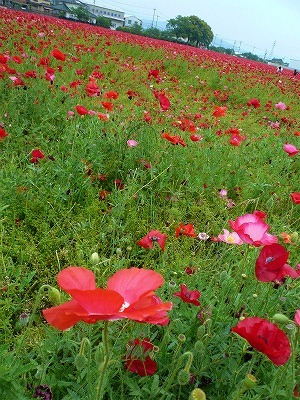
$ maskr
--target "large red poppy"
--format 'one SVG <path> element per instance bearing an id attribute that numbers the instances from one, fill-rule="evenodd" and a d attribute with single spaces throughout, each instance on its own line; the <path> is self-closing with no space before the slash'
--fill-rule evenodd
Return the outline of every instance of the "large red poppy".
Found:
<path id="1" fill-rule="evenodd" d="M 150 352 L 153 350 L 154 346 L 147 337 L 143 340 L 139 339 L 136 339 L 128 343 L 128 351 L 124 358 L 126 362 L 126 369 L 141 376 L 146 376 L 153 375 L 157 369 L 157 365 L 155 361 L 150 357 Z"/>
<path id="2" fill-rule="evenodd" d="M 255 272 L 256 276 L 259 281 L 267 282 L 274 281 L 280 281 L 283 277 L 288 276 L 294 278 L 298 278 L 298 273 L 291 267 L 286 263 L 288 259 L 289 254 L 283 246 L 279 244 L 275 243 L 263 247 L 256 261 L 256 265 Z"/>
<path id="3" fill-rule="evenodd" d="M 264 319 L 257 317 L 252 317 L 250 318 L 246 318 L 238 323 L 235 327 L 231 328 L 231 330 L 247 340 L 252 347 L 258 351 L 264 354 L 277 366 L 285 364 L 289 360 L 291 353 L 291 348 L 288 337 L 284 331 L 280 329 L 274 324 Z"/>
<path id="4" fill-rule="evenodd" d="M 87 323 L 94 323 L 100 320 L 114 320 L 126 318 L 139 322 L 144 322 L 163 325 L 166 325 L 169 321 L 166 311 L 171 310 L 172 306 L 171 302 L 163 303 L 159 297 L 155 295 L 154 291 L 164 283 L 163 277 L 153 270 L 139 269 L 135 267 L 118 271 L 108 280 L 107 289 L 96 288 L 95 273 L 83 267 L 69 267 L 58 273 L 58 283 L 60 287 L 72 296 L 72 299 L 58 306 L 43 310 L 43 314 L 48 323 L 60 330 L 64 330 L 74 325 L 79 321 L 83 321 Z"/>

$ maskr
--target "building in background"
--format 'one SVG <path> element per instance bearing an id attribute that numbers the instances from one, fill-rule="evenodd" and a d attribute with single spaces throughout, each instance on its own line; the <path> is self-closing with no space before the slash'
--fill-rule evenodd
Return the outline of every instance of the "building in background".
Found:
<path id="1" fill-rule="evenodd" d="M 93 14 L 97 17 L 101 16 L 106 18 L 110 20 L 111 22 L 111 28 L 114 29 L 125 26 L 124 25 L 124 20 L 125 16 L 124 12 L 107 8 L 98 6 L 91 4 L 86 4 L 87 9 Z"/>
<path id="2" fill-rule="evenodd" d="M 136 24 L 140 25 L 141 27 L 142 25 L 142 20 L 141 20 L 138 18 L 134 16 L 126 16 L 125 19 L 125 24 L 123 24 L 127 27 L 131 27 L 135 25 Z"/>

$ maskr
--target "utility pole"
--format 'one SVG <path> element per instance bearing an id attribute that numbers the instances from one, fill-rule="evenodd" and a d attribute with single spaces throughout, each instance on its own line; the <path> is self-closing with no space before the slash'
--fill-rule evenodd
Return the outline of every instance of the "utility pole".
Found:
<path id="1" fill-rule="evenodd" d="M 274 41 L 271 51 L 269 55 L 269 59 L 271 60 L 273 56 L 274 49 L 276 44 L 276 41 Z"/>
<path id="2" fill-rule="evenodd" d="M 153 28 L 155 15 L 156 9 L 154 9 L 153 18 L 151 27 Z"/>
<path id="3" fill-rule="evenodd" d="M 242 41 L 240 41 L 238 51 L 238 53 L 240 53 Z"/>
<path id="4" fill-rule="evenodd" d="M 156 23 L 155 28 L 157 28 L 158 20 L 159 16 L 157 14 L 156 19 Z"/>

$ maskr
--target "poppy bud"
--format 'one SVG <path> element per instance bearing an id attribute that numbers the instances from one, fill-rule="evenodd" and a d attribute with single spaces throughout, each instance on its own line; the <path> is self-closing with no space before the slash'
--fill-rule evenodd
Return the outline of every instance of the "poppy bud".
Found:
<path id="1" fill-rule="evenodd" d="M 98 264 L 100 260 L 99 255 L 97 252 L 95 252 L 90 256 L 90 260 L 93 265 L 97 265 Z"/>
<path id="2" fill-rule="evenodd" d="M 53 287 L 50 287 L 48 293 L 49 299 L 51 304 L 55 305 L 59 305 L 61 300 L 61 296 L 59 290 Z"/>
<path id="3" fill-rule="evenodd" d="M 182 343 L 184 343 L 186 340 L 186 336 L 183 334 L 179 334 L 178 336 L 178 340 Z"/>
<path id="4" fill-rule="evenodd" d="M 179 385 L 185 385 L 189 383 L 190 377 L 190 372 L 188 370 L 182 369 L 184 370 L 180 370 L 178 374 L 177 379 Z"/>
<path id="5" fill-rule="evenodd" d="M 254 376 L 251 374 L 247 374 L 244 380 L 244 384 L 245 388 L 250 389 L 254 388 L 256 384 L 257 380 L 256 380 L 255 376 Z"/>
<path id="6" fill-rule="evenodd" d="M 275 323 L 284 324 L 288 323 L 290 321 L 288 317 L 282 314 L 278 313 L 276 314 L 274 314 L 272 318 Z"/>
<path id="7" fill-rule="evenodd" d="M 122 254 L 122 249 L 121 248 L 117 248 L 116 251 L 116 255 L 121 256 Z"/>
<path id="8" fill-rule="evenodd" d="M 291 234 L 291 239 L 293 243 L 297 243 L 299 238 L 298 231 L 297 233 L 296 231 Z"/>
<path id="9" fill-rule="evenodd" d="M 203 337 L 206 332 L 206 329 L 204 325 L 203 325 L 199 326 L 199 327 L 197 331 L 197 337 L 200 339 Z"/>
<path id="10" fill-rule="evenodd" d="M 74 364 L 76 368 L 78 371 L 82 371 L 85 367 L 87 364 L 87 357 L 85 355 L 81 354 L 77 354 L 74 360 Z"/>
<path id="11" fill-rule="evenodd" d="M 200 340 L 199 340 L 195 342 L 194 347 L 197 352 L 201 353 L 204 349 L 204 345 L 202 341 Z"/>
<path id="12" fill-rule="evenodd" d="M 188 400 L 206 400 L 206 396 L 204 392 L 199 388 L 194 389 L 192 392 L 191 392 Z"/>

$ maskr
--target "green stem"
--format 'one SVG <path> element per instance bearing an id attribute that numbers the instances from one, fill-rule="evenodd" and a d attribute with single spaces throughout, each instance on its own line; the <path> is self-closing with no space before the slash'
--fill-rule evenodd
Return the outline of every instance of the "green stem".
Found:
<path id="1" fill-rule="evenodd" d="M 101 400 L 103 399 L 104 389 L 104 383 L 106 372 L 107 367 L 109 362 L 109 353 L 108 332 L 108 321 L 104 322 L 103 334 L 102 338 L 104 346 L 104 360 L 99 369 L 100 374 L 98 383 L 97 388 L 96 400 Z"/>
<path id="2" fill-rule="evenodd" d="M 30 329 L 33 323 L 35 314 L 38 306 L 40 302 L 42 295 L 42 291 L 44 291 L 46 289 L 50 289 L 51 287 L 52 286 L 45 284 L 47 285 L 42 285 L 39 289 L 36 298 L 32 311 L 29 318 L 28 324 L 24 333 L 19 343 L 17 344 L 15 352 L 16 356 L 16 359 L 18 356 L 25 339 L 26 335 L 26 334 Z"/>
<path id="3" fill-rule="evenodd" d="M 193 360 L 193 355 L 191 352 L 187 351 L 178 358 L 177 362 L 173 371 L 168 380 L 164 389 L 165 394 L 167 394 L 167 392 L 170 388 L 178 371 L 178 370 L 183 359 L 183 358 L 187 357 L 188 359 L 186 365 L 184 369 L 188 371 L 189 371 Z M 165 396 L 160 399 L 162 400 L 167 396 L 163 395 Z"/>

